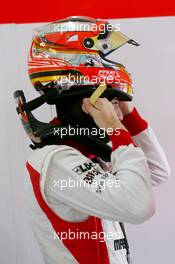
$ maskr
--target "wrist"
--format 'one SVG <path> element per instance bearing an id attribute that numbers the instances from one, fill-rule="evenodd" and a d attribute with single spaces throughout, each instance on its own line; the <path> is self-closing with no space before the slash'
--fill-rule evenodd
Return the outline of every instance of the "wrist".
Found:
<path id="1" fill-rule="evenodd" d="M 135 146 L 134 142 L 132 140 L 130 133 L 128 131 L 121 129 L 117 129 L 117 131 L 112 131 L 114 132 L 109 135 L 108 135 L 112 143 L 112 149 L 113 151 L 117 149 L 118 147 L 123 146 L 127 146 L 131 144 L 131 143 Z"/>
<path id="2" fill-rule="evenodd" d="M 111 128 L 115 130 L 116 129 L 122 129 L 127 131 L 126 127 L 120 122 L 116 123 L 115 122 Z"/>
<path id="3" fill-rule="evenodd" d="M 122 129 L 127 131 L 126 127 L 120 122 L 120 120 L 116 121 L 112 122 L 114 123 L 109 123 L 104 126 L 104 127 L 106 130 L 110 129 L 114 130 L 117 129 Z"/>
<path id="4" fill-rule="evenodd" d="M 140 133 L 145 130 L 148 126 L 147 120 L 146 122 L 142 117 L 141 117 L 136 108 L 134 108 L 132 112 L 129 114 L 125 116 L 124 117 L 122 121 L 123 125 L 125 126 L 132 136 L 138 135 Z"/>

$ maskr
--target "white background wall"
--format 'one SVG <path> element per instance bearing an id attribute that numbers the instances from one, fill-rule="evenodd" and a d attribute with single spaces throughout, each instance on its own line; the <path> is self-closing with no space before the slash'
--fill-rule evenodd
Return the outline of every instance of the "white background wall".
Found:
<path id="1" fill-rule="evenodd" d="M 155 189 L 157 209 L 155 216 L 146 223 L 138 226 L 128 225 L 127 228 L 130 244 L 133 256 L 133 264 L 157 264 L 174 263 L 175 241 L 175 208 L 174 204 L 175 196 L 175 180 L 174 178 L 175 168 L 174 164 L 175 134 L 175 35 L 174 31 L 175 25 L 175 17 L 163 18 L 129 19 L 111 21 L 114 23 L 120 23 L 121 31 L 126 33 L 134 39 L 141 43 L 141 47 L 133 47 L 130 45 L 126 45 L 113 55 L 110 56 L 117 61 L 123 63 L 132 74 L 135 85 L 135 102 L 139 110 L 152 126 L 160 141 L 167 155 L 172 171 L 171 179 L 163 185 Z M 27 206 L 27 200 L 25 194 L 25 177 L 27 177 L 25 170 L 25 161 L 30 153 L 29 142 L 25 134 L 15 111 L 15 105 L 13 99 L 13 91 L 19 89 L 23 89 L 28 99 L 35 98 L 37 94 L 32 87 L 28 78 L 26 70 L 26 59 L 30 43 L 32 29 L 39 26 L 39 24 L 30 24 L 16 25 L 11 24 L 7 25 L 0 25 L 0 122 L 1 126 L 0 133 L 0 175 L 1 179 L 0 184 L 0 263 L 5 264 L 30 264 L 32 263 L 43 264 L 41 256 L 30 227 Z M 53 115 L 53 109 L 45 106 L 36 112 L 45 121 L 50 119 Z"/>

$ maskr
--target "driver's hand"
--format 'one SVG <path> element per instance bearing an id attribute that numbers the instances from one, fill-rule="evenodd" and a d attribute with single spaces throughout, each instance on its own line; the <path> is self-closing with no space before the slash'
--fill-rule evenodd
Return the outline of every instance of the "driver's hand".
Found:
<path id="1" fill-rule="evenodd" d="M 119 118 L 116 113 L 112 104 L 107 98 L 98 98 L 94 106 L 91 104 L 89 98 L 84 98 L 83 100 L 82 109 L 85 113 L 89 114 L 94 120 L 94 121 L 99 128 L 106 128 L 104 129 L 113 128 L 111 129 L 121 128 L 126 130 L 126 129 L 122 124 L 119 119 Z"/>

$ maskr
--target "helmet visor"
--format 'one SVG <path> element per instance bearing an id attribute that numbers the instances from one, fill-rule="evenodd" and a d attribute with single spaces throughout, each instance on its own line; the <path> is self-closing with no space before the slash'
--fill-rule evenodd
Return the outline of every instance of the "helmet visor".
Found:
<path id="1" fill-rule="evenodd" d="M 109 38 L 109 43 L 110 47 L 112 50 L 117 49 L 126 43 L 131 39 L 127 37 L 127 36 L 120 32 L 116 32 L 114 31 L 112 32 L 111 33 L 111 34 Z"/>

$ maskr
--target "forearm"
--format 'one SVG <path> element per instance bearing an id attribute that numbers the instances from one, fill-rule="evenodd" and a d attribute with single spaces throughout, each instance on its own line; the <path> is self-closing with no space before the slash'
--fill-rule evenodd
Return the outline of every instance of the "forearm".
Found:
<path id="1" fill-rule="evenodd" d="M 149 166 L 152 183 L 153 186 L 158 185 L 169 177 L 170 173 L 170 169 L 164 152 L 157 139 L 153 131 L 148 124 L 148 122 L 143 119 L 139 114 L 135 107 L 134 110 L 129 114 L 125 116 L 122 122 L 123 123 L 130 133 L 135 144 L 141 148 L 142 148 L 147 159 L 148 165 Z"/>

